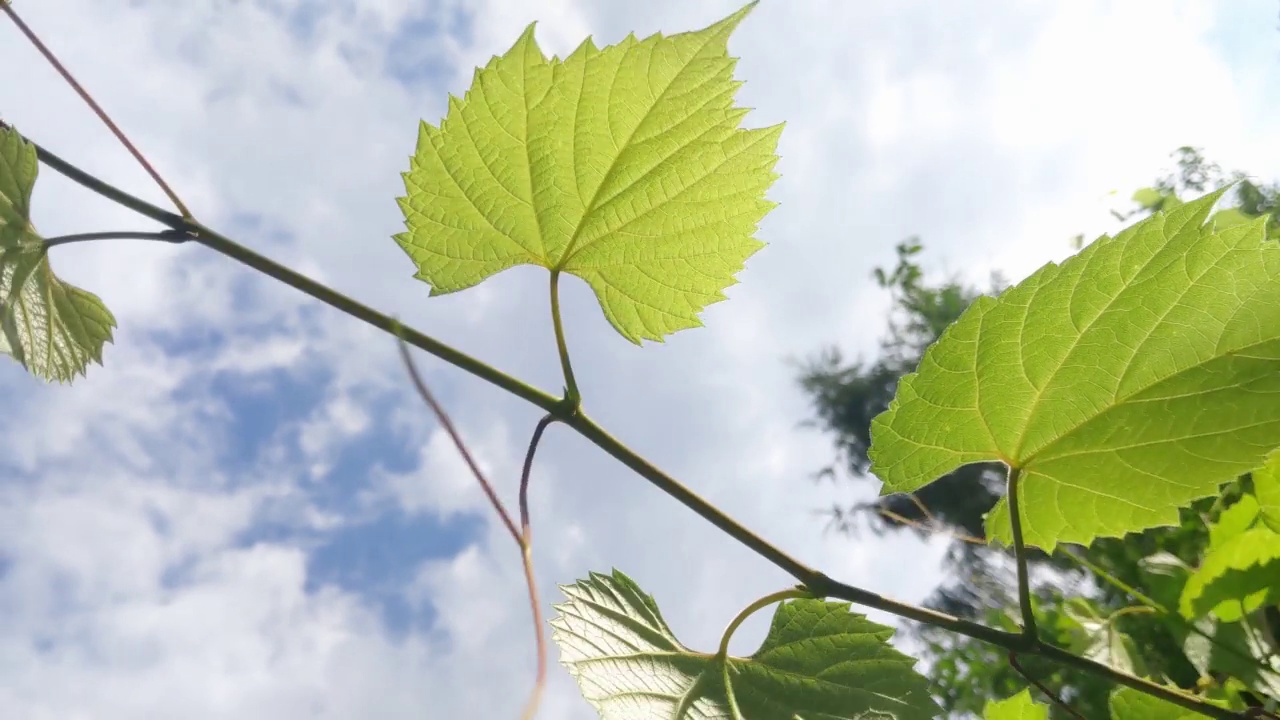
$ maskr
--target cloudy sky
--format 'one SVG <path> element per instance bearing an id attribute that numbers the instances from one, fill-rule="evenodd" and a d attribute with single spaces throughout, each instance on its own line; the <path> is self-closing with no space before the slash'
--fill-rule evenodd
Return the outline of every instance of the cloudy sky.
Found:
<path id="1" fill-rule="evenodd" d="M 533 678 L 533 644 L 518 555 L 475 484 L 408 385 L 388 337 L 203 248 L 119 241 L 59 247 L 51 259 L 63 278 L 99 293 L 120 321 L 103 366 L 68 388 L 32 381 L 12 361 L 0 368 L 0 718 L 515 718 Z M 930 269 L 983 281 L 994 268 L 1014 279 L 1068 253 L 1068 237 L 1115 229 L 1106 211 L 1168 167 L 1174 147 L 1195 143 L 1221 164 L 1274 179 L 1280 137 L 1268 131 L 1279 108 L 1280 33 L 1272 0 L 1228 2 L 763 2 L 730 41 L 749 127 L 787 121 L 771 198 L 781 203 L 758 232 L 766 243 L 701 328 L 637 349 L 611 330 L 583 282 L 564 286 L 569 338 L 587 410 L 612 432 L 771 541 L 838 578 L 914 602 L 936 584 L 942 544 L 826 537 L 814 510 L 858 499 L 848 486 L 814 485 L 807 476 L 831 459 L 830 439 L 795 427 L 810 414 L 787 362 L 834 342 L 849 353 L 873 353 L 888 301 L 868 277 L 905 235 L 922 235 Z M 626 35 L 698 29 L 736 10 L 737 1 L 431 0 L 48 0 L 15 4 L 208 225 L 548 391 L 561 387 L 541 270 L 518 267 L 461 294 L 432 298 L 391 236 L 403 227 L 395 201 L 421 119 L 438 123 L 450 93 L 462 95 L 476 66 L 505 51 L 531 20 L 547 53 L 567 54 L 588 34 L 603 46 Z M 654 595 L 674 629 L 690 646 L 709 650 L 739 607 L 792 581 L 563 427 L 552 428 L 539 455 L 532 501 L 543 604 L 561 600 L 554 585 L 617 566 Z M 0 115 L 45 147 L 161 206 L 164 197 L 9 23 L 0 23 Z M 523 447 L 539 412 L 426 355 L 421 366 L 507 500 L 513 503 Z M 47 235 L 151 226 L 44 169 L 34 191 L 35 224 Z M 593 718 L 566 672 L 554 664 L 541 718 Z M 732 649 L 749 654 L 762 637 L 767 612 L 743 627 Z"/>

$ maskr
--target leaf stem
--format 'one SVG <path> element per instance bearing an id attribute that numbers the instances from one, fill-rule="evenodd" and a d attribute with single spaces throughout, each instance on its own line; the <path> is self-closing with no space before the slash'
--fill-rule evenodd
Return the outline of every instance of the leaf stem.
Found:
<path id="1" fill-rule="evenodd" d="M 551 311 L 556 342 L 565 382 L 565 402 L 569 412 L 576 412 L 581 404 L 581 398 L 572 369 L 564 333 L 560 308 L 558 282 L 560 274 L 559 270 L 553 269 L 550 273 L 550 291 Z"/>
<path id="2" fill-rule="evenodd" d="M 522 469 L 519 494 L 519 501 L 521 524 L 521 541 L 522 561 L 534 624 L 537 659 L 535 685 L 527 702 L 522 716 L 523 720 L 533 720 L 546 680 L 546 645 L 539 600 L 536 587 L 532 553 L 532 540 L 530 516 L 528 506 L 528 490 L 534 456 L 543 434 L 549 425 L 556 421 L 555 415 L 549 414 L 539 420 L 530 441 Z"/>
<path id="3" fill-rule="evenodd" d="M 1021 510 L 1018 498 L 1020 468 L 1009 466 L 1007 481 L 1007 496 L 1011 522 L 1012 536 L 1017 574 L 1018 596 L 1023 622 L 1023 633 L 1033 645 L 1038 642 L 1038 638 L 1029 580 L 1029 564 L 1023 536 L 1021 520 Z"/>
<path id="4" fill-rule="evenodd" d="M 186 242 L 192 239 L 191 235 L 183 231 L 171 229 L 159 232 L 133 231 L 117 231 L 71 234 L 44 239 L 44 246 L 48 248 L 80 242 L 117 239 L 155 241 L 179 244 Z"/>
<path id="5" fill-rule="evenodd" d="M 728 644 L 733 634 L 742 623 L 751 615 L 763 608 L 776 603 L 795 598 L 809 598 L 813 596 L 807 589 L 794 587 L 767 595 L 754 601 L 736 615 L 723 632 L 721 641 L 718 648 L 717 657 L 723 659 L 728 656 Z"/>
<path id="6" fill-rule="evenodd" d="M 91 190 L 175 230 L 186 232 L 197 242 L 415 346 L 556 416 L 592 443 L 757 554 L 798 580 L 815 597 L 840 598 L 911 620 L 932 625 L 1020 653 L 1040 655 L 1215 718 L 1238 720 L 1242 715 L 1190 697 L 1047 644 L 1028 642 L 1026 635 L 1005 632 L 928 609 L 892 600 L 866 590 L 834 581 L 767 542 L 616 439 L 581 412 L 566 413 L 565 402 L 508 375 L 325 286 L 244 247 L 197 222 L 171 213 L 113 186 L 68 163 L 32 142 L 42 162 Z"/>
<path id="7" fill-rule="evenodd" d="M 98 104 L 76 80 L 51 51 L 16 13 L 10 2 L 0 2 L 0 6 L 18 28 L 72 88 L 90 107 L 160 187 L 184 218 L 193 219 L 192 215 L 176 194 L 135 146 L 131 142 Z"/>

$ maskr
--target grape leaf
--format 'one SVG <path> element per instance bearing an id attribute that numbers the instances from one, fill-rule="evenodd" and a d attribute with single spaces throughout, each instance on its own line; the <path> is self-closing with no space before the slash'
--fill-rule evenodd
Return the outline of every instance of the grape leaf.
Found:
<path id="1" fill-rule="evenodd" d="M 421 122 L 416 152 L 404 177 L 407 195 L 399 199 L 408 230 L 394 237 L 418 267 L 416 277 L 430 284 L 432 296 L 462 290 L 517 264 L 530 264 L 579 276 L 591 286 L 608 320 L 621 335 L 636 343 L 702 324 L 696 314 L 720 299 L 748 258 L 764 245 L 752 237 L 758 223 L 775 204 L 763 198 L 775 178 L 776 146 L 783 125 L 745 130 L 737 126 L 747 111 L 733 106 L 735 59 L 727 55 L 726 40 L 754 3 L 700 31 L 637 40 L 632 34 L 619 43 L 599 50 L 589 38 L 564 60 L 544 57 L 529 26 L 509 52 L 476 71 L 472 86 L 461 101 L 453 97 L 440 128 Z"/>
<path id="2" fill-rule="evenodd" d="M 1006 699 L 998 701 L 988 701 L 983 710 L 983 720 L 1048 720 L 1048 707 L 1033 700 L 1029 690 L 1025 689 L 1019 693 Z"/>
<path id="3" fill-rule="evenodd" d="M 560 587 L 570 601 L 556 606 L 553 637 L 561 649 L 561 660 L 578 682 L 584 696 L 604 720 L 701 720 L 739 718 L 746 720 L 828 720 L 886 718 L 925 720 L 941 712 L 929 694 L 927 681 L 912 668 L 916 661 L 896 651 L 887 641 L 895 631 L 849 611 L 849 604 L 802 599 L 780 604 L 761 648 L 747 659 L 690 651 L 675 638 L 652 598 L 616 569 L 611 576 L 593 572 L 587 580 Z"/>
<path id="4" fill-rule="evenodd" d="M 1245 493 L 1239 499 L 1220 514 L 1216 521 L 1209 526 L 1209 550 L 1215 549 L 1254 526 L 1259 515 L 1260 507 L 1256 498 L 1252 495 Z"/>
<path id="5" fill-rule="evenodd" d="M 872 422 L 871 470 L 884 482 L 883 493 L 910 492 L 968 463 L 997 460 L 1019 469 L 1025 541 L 1049 550 L 1059 542 L 1090 543 L 1093 539 L 1178 523 L 1178 508 L 1217 491 L 1218 486 L 1259 465 L 1280 439 L 1280 246 L 1264 240 L 1265 218 L 1221 230 L 1204 222 L 1222 190 L 1145 219 L 1113 237 L 1104 236 L 1061 264 L 1048 264 L 997 298 L 981 297 L 925 353 L 918 371 L 903 378 L 888 409 Z M 1011 542 L 1007 503 L 1003 498 L 987 516 L 987 531 L 996 541 Z"/>
<path id="6" fill-rule="evenodd" d="M 0 125 L 0 352 L 11 355 L 32 373 L 47 380 L 70 382 L 78 375 L 84 374 L 90 361 L 101 363 L 104 344 L 111 341 L 116 320 L 96 295 L 60 281 L 51 269 L 43 240 L 30 221 L 30 197 L 38 173 L 37 151 L 12 127 Z"/>
<path id="7" fill-rule="evenodd" d="M 1274 531 L 1280 532 L 1280 451 L 1270 454 L 1266 463 L 1260 468 L 1253 471 L 1252 480 L 1256 497 L 1260 507 L 1260 514 L 1264 523 Z"/>
<path id="8" fill-rule="evenodd" d="M 1206 553 L 1200 568 L 1188 579 L 1180 600 L 1180 613 L 1187 618 L 1200 618 L 1211 612 L 1220 619 L 1229 622 L 1238 620 L 1246 613 L 1251 612 L 1265 604 L 1280 602 L 1280 534 L 1263 527 L 1256 527 L 1240 534 Z"/>
<path id="9" fill-rule="evenodd" d="M 1197 720 L 1208 716 L 1171 703 L 1166 700 L 1126 687 L 1121 687 L 1113 691 L 1109 699 L 1109 706 L 1112 720 Z"/>

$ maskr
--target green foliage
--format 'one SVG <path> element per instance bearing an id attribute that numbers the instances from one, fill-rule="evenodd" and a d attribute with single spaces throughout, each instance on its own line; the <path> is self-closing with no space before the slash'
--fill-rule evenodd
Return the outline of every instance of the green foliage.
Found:
<path id="1" fill-rule="evenodd" d="M 400 200 L 409 231 L 395 236 L 435 295 L 464 289 L 516 264 L 531 264 L 581 277 L 592 287 L 608 320 L 626 338 L 637 343 L 701 324 L 696 315 L 707 305 L 719 301 L 748 257 L 764 245 L 752 237 L 758 223 L 775 204 L 763 198 L 774 179 L 775 150 L 782 126 L 750 130 L 737 127 L 747 111 L 732 105 L 739 83 L 731 77 L 736 60 L 728 56 L 725 42 L 754 3 L 701 31 L 636 40 L 634 36 L 600 50 L 588 39 L 564 60 L 544 57 L 529 26 L 510 51 L 476 72 L 473 84 L 462 100 L 453 99 L 439 129 L 423 122 L 409 172 L 403 175 L 408 195 Z"/>
<path id="2" fill-rule="evenodd" d="M 1262 220 L 1219 231 L 1203 222 L 1221 193 L 1214 193 L 1143 221 L 1112 238 L 1105 237 L 1060 265 L 1049 264 L 996 299 L 981 298 L 926 352 L 919 371 L 900 382 L 894 404 L 872 423 L 871 469 L 885 482 L 885 492 L 910 492 L 963 464 L 996 459 L 1021 470 L 1026 542 L 1051 550 L 1059 542 L 1089 543 L 1094 539 L 1177 522 L 1179 508 L 1262 463 L 1280 432 L 1280 263 L 1280 249 L 1264 242 Z M 988 518 L 988 533 L 1008 543 L 1007 507 L 1002 501 Z"/>
<path id="3" fill-rule="evenodd" d="M 38 164 L 35 150 L 12 128 L 0 127 L 0 352 L 11 355 L 32 373 L 44 379 L 68 382 L 85 373 L 90 361 L 101 363 L 104 344 L 111 341 L 115 319 L 96 295 L 60 281 L 51 270 L 44 241 L 30 221 L 30 197 L 37 176 Z"/>
<path id="4" fill-rule="evenodd" d="M 1199 618 L 1211 612 L 1223 621 L 1234 621 L 1266 604 L 1275 604 L 1280 598 L 1280 534 L 1264 527 L 1256 527 L 1238 534 L 1210 552 L 1199 569 L 1188 580 L 1180 600 L 1180 611 L 1187 618 Z"/>
<path id="5" fill-rule="evenodd" d="M 1170 703 L 1166 701 L 1125 687 L 1116 689 L 1111 695 L 1110 706 L 1112 720 L 1198 720 L 1206 716 Z"/>
<path id="6" fill-rule="evenodd" d="M 1259 468 L 1252 473 L 1252 480 L 1261 518 L 1266 525 L 1276 532 L 1280 532 L 1280 451 L 1271 455 L 1263 467 Z"/>
<path id="7" fill-rule="evenodd" d="M 573 585 L 560 586 L 570 601 L 557 606 L 558 616 L 551 621 L 562 662 L 576 679 L 584 695 L 605 720 L 640 718 L 790 720 L 794 718 L 855 719 L 878 717 L 919 720 L 935 717 L 939 709 L 929 695 L 926 680 L 913 670 L 915 660 L 894 650 L 887 642 L 895 631 L 849 611 L 849 604 L 802 599 L 779 605 L 768 634 L 759 650 L 748 659 L 694 652 L 680 644 L 663 619 L 655 602 L 624 574 L 615 570 L 611 576 L 595 573 Z"/>
<path id="8" fill-rule="evenodd" d="M 1000 701 L 989 701 L 985 707 L 983 713 L 984 720 L 1048 720 L 1048 707 L 1035 702 L 1032 698 L 1029 690 L 1024 690 L 1016 695 Z"/>
<path id="9" fill-rule="evenodd" d="M 1000 494 L 992 466 L 1019 470 L 1028 540 L 1045 550 L 1030 562 L 1084 568 L 1018 591 L 1035 633 L 994 582 L 956 600 L 988 626 L 928 613 L 829 578 L 771 546 L 621 444 L 581 412 L 560 327 L 555 281 L 563 271 L 586 280 L 614 328 L 636 344 L 693 326 L 762 244 L 752 236 L 766 212 L 780 127 L 741 130 L 727 37 L 755 3 L 704 30 L 596 48 L 589 39 L 564 60 L 544 57 L 529 27 L 508 53 L 479 70 L 463 100 L 453 99 L 439 129 L 423 122 L 401 202 L 408 230 L 396 237 L 435 295 L 463 289 L 518 263 L 547 267 L 567 395 L 559 401 L 417 332 L 415 344 L 546 409 L 527 456 L 550 421 L 560 420 L 799 580 L 800 587 L 762 598 L 735 619 L 716 654 L 695 652 L 677 641 L 652 598 L 618 570 L 561 587 L 567 597 L 552 624 L 563 662 L 605 720 L 652 718 L 796 720 L 936 717 L 940 709 L 913 660 L 888 644 L 895 631 L 814 595 L 845 598 L 967 635 L 945 646 L 926 634 L 948 710 L 980 709 L 989 720 L 1040 720 L 1060 711 L 1116 720 L 1173 720 L 1195 716 L 1161 696 L 1223 718 L 1274 712 L 1280 672 L 1276 626 L 1280 621 L 1280 532 L 1274 530 L 1280 415 L 1280 247 L 1268 222 L 1280 214 L 1280 189 L 1236 178 L 1236 204 L 1209 215 L 1226 188 L 1184 204 L 1178 188 L 1201 190 L 1214 174 L 1198 153 L 1184 153 L 1181 178 L 1135 192 L 1138 211 L 1155 213 L 1112 238 L 1105 236 L 1060 265 L 1050 264 L 994 299 L 955 284 L 930 289 L 912 258 L 922 249 L 916 240 L 898 245 L 899 267 L 875 275 L 906 313 L 870 376 L 856 371 L 845 386 L 815 376 L 811 389 L 857 404 L 847 417 L 867 422 L 846 447 L 858 470 L 879 473 L 889 493 L 923 491 L 949 477 L 980 491 L 944 512 L 942 521 L 966 526 Z M 44 377 L 69 381 L 100 355 L 115 322 L 96 297 L 58 282 L 28 214 L 38 155 L 15 131 L 0 125 L 0 346 Z M 190 218 L 166 213 L 59 162 L 54 166 L 170 227 L 172 237 L 193 238 L 406 339 L 400 324 L 247 251 Z M 746 659 L 727 656 L 728 636 L 747 613 L 781 600 L 761 649 Z M 973 534 L 1009 542 L 1008 507 L 1002 499 Z M 1065 581 L 1084 577 L 1106 584 L 1069 595 Z M 528 564 L 529 536 L 507 522 Z M 1066 681 L 1062 665 L 1089 672 L 1090 681 Z M 1033 702 L 1028 682 L 1054 699 L 1052 707 Z M 883 512 L 892 521 L 916 527 L 915 518 Z M 1020 580 L 1028 558 L 1017 553 Z M 938 518 L 915 503 L 930 525 Z M 1087 553 L 1059 547 L 1087 543 Z M 1003 601 L 981 609 L 976 599 Z"/>

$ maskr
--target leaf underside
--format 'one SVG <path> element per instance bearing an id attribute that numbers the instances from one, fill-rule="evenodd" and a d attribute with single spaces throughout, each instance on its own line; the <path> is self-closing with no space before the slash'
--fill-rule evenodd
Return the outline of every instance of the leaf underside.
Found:
<path id="1" fill-rule="evenodd" d="M 0 128 L 0 351 L 13 357 L 37 377 L 66 383 L 85 373 L 90 362 L 101 363 L 104 344 L 111 341 L 116 320 L 96 295 L 60 281 L 52 271 L 42 239 L 30 222 L 30 197 L 38 172 L 37 151 L 12 128 Z"/>
<path id="2" fill-rule="evenodd" d="M 476 71 L 472 86 L 460 101 L 453 97 L 440 128 L 422 122 L 416 152 L 404 177 L 407 195 L 399 200 L 408 229 L 394 238 L 419 268 L 416 277 L 430 284 L 432 296 L 462 290 L 514 265 L 531 264 L 581 277 L 592 287 L 609 322 L 629 341 L 658 340 L 677 330 L 699 326 L 698 312 L 721 299 L 748 257 L 764 245 L 752 237 L 760 220 L 775 205 L 763 196 L 778 175 L 772 171 L 781 125 L 760 129 L 738 128 L 747 110 L 733 106 L 735 59 L 727 56 L 727 38 L 753 4 L 700 31 L 637 40 L 634 36 L 599 50 L 589 38 L 564 60 L 544 57 L 529 26 L 509 52 Z"/>
<path id="3" fill-rule="evenodd" d="M 1178 522 L 1178 509 L 1261 464 L 1280 438 L 1280 247 L 1264 240 L 1265 218 L 1220 229 L 1204 222 L 1221 191 L 1145 219 L 1112 238 L 1105 236 L 1065 262 L 1047 265 L 997 298 L 980 298 L 925 353 L 918 372 L 904 378 L 890 407 L 873 421 L 872 470 L 884 483 L 884 492 L 910 492 L 968 463 L 997 460 L 1020 469 L 1020 502 L 1026 543 L 1051 550 L 1058 542 L 1082 542 Z M 1007 503 L 1002 499 L 987 517 L 987 530 L 994 540 L 1011 543 Z"/>
<path id="4" fill-rule="evenodd" d="M 552 637 L 561 648 L 561 661 L 577 681 L 584 696 L 604 720 L 699 720 L 741 718 L 745 720 L 845 720 L 878 718 L 904 720 L 924 720 L 940 712 L 928 691 L 927 681 L 912 669 L 916 661 L 896 651 L 887 641 L 895 631 L 849 611 L 849 604 L 798 599 L 780 605 L 762 647 L 749 658 L 723 658 L 686 649 L 673 635 L 652 599 L 629 578 L 616 570 L 610 575 L 594 573 L 587 579 L 561 588 L 570 601 L 556 606 Z"/>

